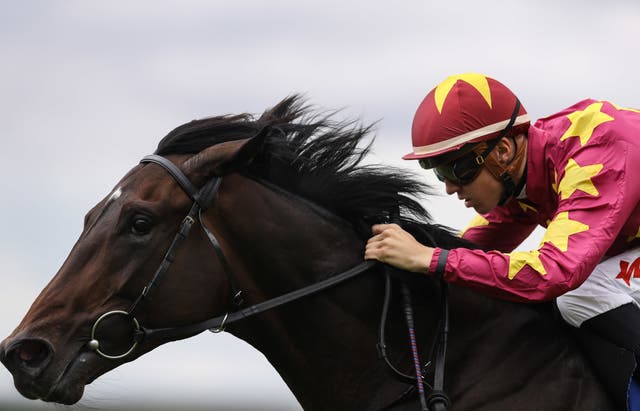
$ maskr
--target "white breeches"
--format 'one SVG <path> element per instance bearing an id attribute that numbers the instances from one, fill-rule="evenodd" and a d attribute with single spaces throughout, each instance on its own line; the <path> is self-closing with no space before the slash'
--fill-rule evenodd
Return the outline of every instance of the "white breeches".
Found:
<path id="1" fill-rule="evenodd" d="M 574 327 L 579 327 L 583 322 L 600 314 L 629 303 L 634 303 L 640 307 L 640 248 L 636 248 L 607 259 L 598 264 L 592 273 L 581 286 L 557 298 L 557 305 L 564 320 Z"/>

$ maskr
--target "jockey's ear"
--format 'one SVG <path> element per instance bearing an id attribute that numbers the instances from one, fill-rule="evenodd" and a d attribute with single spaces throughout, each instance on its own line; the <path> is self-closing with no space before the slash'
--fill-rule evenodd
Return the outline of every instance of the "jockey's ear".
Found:
<path id="1" fill-rule="evenodd" d="M 517 147 L 513 137 L 503 137 L 498 143 L 494 149 L 493 152 L 498 163 L 505 165 L 510 163 L 515 155 Z"/>
<path id="2" fill-rule="evenodd" d="M 250 138 L 225 142 L 209 147 L 187 160 L 184 164 L 184 172 L 197 185 L 201 185 L 214 176 L 223 176 L 246 168 L 260 152 L 266 138 L 272 129 L 265 127 L 257 134 Z"/>

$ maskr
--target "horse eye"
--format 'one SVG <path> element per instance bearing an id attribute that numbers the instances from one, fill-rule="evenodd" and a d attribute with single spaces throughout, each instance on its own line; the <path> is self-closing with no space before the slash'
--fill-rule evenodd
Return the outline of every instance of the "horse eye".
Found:
<path id="1" fill-rule="evenodd" d="M 131 230 L 133 234 L 140 235 L 144 235 L 148 234 L 151 230 L 152 226 L 152 221 L 148 217 L 142 216 L 138 216 L 133 219 L 131 226 Z"/>

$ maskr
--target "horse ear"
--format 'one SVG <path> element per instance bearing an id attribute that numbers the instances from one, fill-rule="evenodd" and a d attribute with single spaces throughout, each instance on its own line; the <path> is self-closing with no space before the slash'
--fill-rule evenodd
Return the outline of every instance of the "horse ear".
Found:
<path id="1" fill-rule="evenodd" d="M 253 160 L 259 153 L 269 132 L 268 127 L 266 127 L 253 137 L 245 139 L 230 141 L 214 145 L 200 152 L 186 161 L 184 167 L 185 173 L 191 178 L 193 182 L 199 185 L 214 176 L 223 176 L 248 167 Z"/>

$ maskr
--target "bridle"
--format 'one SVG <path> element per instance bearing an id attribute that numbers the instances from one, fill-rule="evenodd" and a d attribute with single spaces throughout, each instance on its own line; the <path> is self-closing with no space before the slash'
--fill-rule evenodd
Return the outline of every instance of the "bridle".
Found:
<path id="1" fill-rule="evenodd" d="M 149 282 L 127 310 L 112 310 L 101 315 L 92 326 L 90 340 L 86 347 L 105 359 L 114 360 L 122 359 L 132 354 L 138 345 L 146 341 L 157 340 L 165 341 L 183 339 L 196 335 L 206 330 L 217 332 L 223 331 L 227 325 L 329 288 L 355 277 L 367 271 L 375 265 L 375 261 L 365 261 L 352 268 L 305 287 L 242 309 L 242 293 L 238 287 L 235 276 L 216 237 L 204 223 L 201 213 L 213 204 L 223 177 L 212 177 L 200 190 L 196 188 L 182 171 L 171 161 L 156 154 L 143 157 L 141 164 L 155 164 L 166 170 L 180 186 L 193 202 L 188 214 L 184 218 L 162 261 Z M 138 320 L 135 315 L 145 302 L 152 299 L 152 295 L 173 262 L 178 249 L 189 234 L 196 220 L 205 233 L 215 252 L 219 262 L 228 279 L 230 300 L 233 307 L 224 314 L 201 322 L 182 326 L 152 329 L 144 327 Z M 109 319 L 122 318 L 131 328 L 131 345 L 117 354 L 105 352 L 101 346 L 101 326 Z M 442 385 L 442 379 L 444 363 L 444 349 L 446 342 L 447 319 L 444 325 L 444 347 L 440 341 L 437 349 L 436 372 L 433 392 Z M 423 383 L 419 368 L 415 368 L 419 388 Z M 381 343 L 384 349 L 384 334 L 381 330 Z M 385 360 L 397 374 L 398 372 L 389 362 L 385 355 Z M 401 379 L 408 377 L 402 374 Z M 410 323 L 410 333 L 413 326 Z"/>
<path id="2" fill-rule="evenodd" d="M 113 310 L 103 314 L 96 320 L 91 329 L 91 336 L 87 347 L 103 358 L 117 360 L 129 356 L 141 342 L 157 339 L 163 341 L 183 339 L 196 335 L 206 330 L 217 332 L 223 331 L 227 325 L 239 320 L 244 319 L 326 289 L 352 278 L 372 268 L 376 264 L 372 261 L 365 261 L 350 269 L 305 287 L 254 305 L 241 309 L 242 294 L 237 285 L 236 278 L 217 239 L 204 223 L 201 212 L 212 205 L 221 183 L 221 177 L 213 177 L 199 191 L 177 166 L 169 160 L 159 155 L 150 155 L 142 158 L 141 163 L 151 163 L 161 166 L 169 173 L 193 201 L 192 207 L 180 226 L 161 263 L 150 280 L 128 310 Z M 182 326 L 154 329 L 145 328 L 137 319 L 135 315 L 144 302 L 151 300 L 152 295 L 173 262 L 178 249 L 191 230 L 197 220 L 208 238 L 227 277 L 233 307 L 224 314 L 201 322 Z M 101 346 L 99 331 L 106 321 L 115 318 L 124 319 L 131 327 L 131 345 L 117 354 L 106 352 Z"/>

